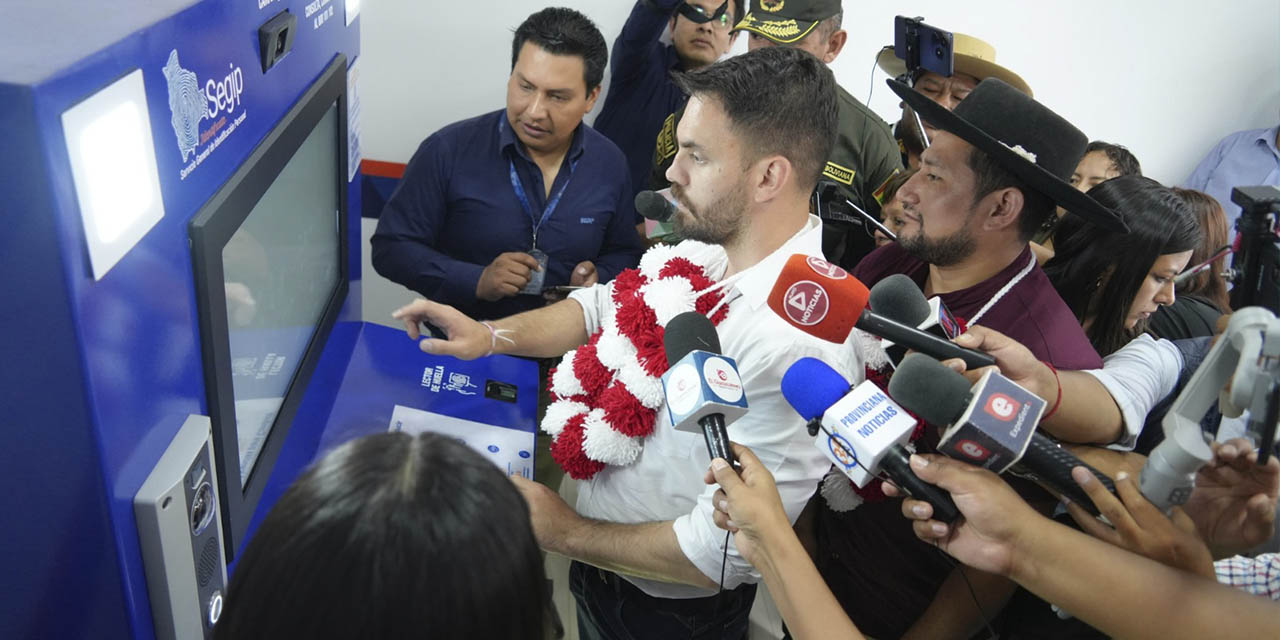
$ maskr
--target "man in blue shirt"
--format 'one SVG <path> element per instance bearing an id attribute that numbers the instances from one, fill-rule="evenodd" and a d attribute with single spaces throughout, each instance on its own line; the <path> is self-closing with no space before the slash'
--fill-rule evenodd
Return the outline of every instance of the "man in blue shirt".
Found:
<path id="1" fill-rule="evenodd" d="M 597 99 L 608 53 L 604 38 L 590 20 L 574 10 L 553 8 L 532 14 L 515 32 L 512 71 L 508 83 L 505 109 L 449 125 L 424 140 L 408 165 L 402 181 L 385 206 L 372 242 L 372 264 L 380 274 L 431 299 L 457 307 L 472 317 L 500 318 L 543 305 L 542 292 L 559 285 L 583 286 L 610 280 L 622 270 L 636 265 L 641 251 L 625 157 L 612 142 L 581 122 Z"/>
<path id="2" fill-rule="evenodd" d="M 1229 228 L 1234 229 L 1235 222 L 1241 213 L 1241 207 L 1230 200 L 1232 189 L 1239 186 L 1280 185 L 1280 126 L 1270 128 L 1242 131 L 1230 135 L 1219 142 L 1199 164 L 1184 184 L 1184 187 L 1204 192 L 1218 200 L 1227 216 Z"/>
<path id="3" fill-rule="evenodd" d="M 626 155 L 634 192 L 646 189 L 657 135 L 665 119 L 683 106 L 687 98 L 671 77 L 671 71 L 691 71 L 713 63 L 728 52 L 737 35 L 729 30 L 742 14 L 744 0 L 638 0 L 612 48 L 610 89 L 594 124 L 595 128 L 617 144 Z M 666 27 L 671 31 L 671 45 L 665 45 L 659 40 Z"/>

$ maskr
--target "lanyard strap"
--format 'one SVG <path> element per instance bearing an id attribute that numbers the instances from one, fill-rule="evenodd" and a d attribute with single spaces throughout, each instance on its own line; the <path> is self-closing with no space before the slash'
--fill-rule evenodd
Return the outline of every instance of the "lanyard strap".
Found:
<path id="1" fill-rule="evenodd" d="M 515 194 L 523 209 L 529 217 L 533 226 L 533 241 L 536 249 L 536 238 L 541 225 L 549 219 L 557 207 L 576 171 L 577 161 L 571 162 L 569 166 L 570 171 L 568 177 L 564 182 L 561 187 L 547 203 L 540 220 L 536 220 L 533 212 L 532 207 L 516 169 L 512 158 L 508 158 L 510 180 Z"/>
<path id="2" fill-rule="evenodd" d="M 972 318 L 967 321 L 968 326 L 975 326 L 981 318 L 1034 268 L 1037 263 L 1034 253 L 1030 257 L 1030 263 L 1025 267 L 990 299 Z"/>

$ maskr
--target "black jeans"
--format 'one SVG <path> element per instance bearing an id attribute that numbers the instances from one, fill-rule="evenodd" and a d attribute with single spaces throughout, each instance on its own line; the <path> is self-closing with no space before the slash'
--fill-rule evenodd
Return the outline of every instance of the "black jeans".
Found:
<path id="1" fill-rule="evenodd" d="M 575 561 L 570 568 L 570 588 L 576 600 L 580 640 L 681 640 L 741 640 L 747 637 L 748 617 L 756 592 L 756 584 L 745 584 L 714 596 L 691 599 L 668 599 L 649 596 L 626 580 L 614 573 Z"/>

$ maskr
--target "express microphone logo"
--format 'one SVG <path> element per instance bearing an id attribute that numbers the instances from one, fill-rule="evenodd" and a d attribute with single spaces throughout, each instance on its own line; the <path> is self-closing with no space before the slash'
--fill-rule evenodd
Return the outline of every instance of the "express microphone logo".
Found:
<path id="1" fill-rule="evenodd" d="M 994 393 L 988 399 L 984 407 L 985 412 L 1001 421 L 1009 421 L 1015 416 L 1021 407 L 1021 403 L 1002 393 Z"/>
<path id="2" fill-rule="evenodd" d="M 812 270 L 819 275 L 828 278 L 836 280 L 840 280 L 848 277 L 848 273 L 842 268 L 837 265 L 828 262 L 818 257 L 811 256 L 806 259 L 807 263 Z"/>
<path id="3" fill-rule="evenodd" d="M 984 461 L 990 456 L 990 452 L 978 443 L 971 440 L 963 440 L 957 443 L 956 448 L 959 452 L 971 459 L 978 462 Z"/>
<path id="4" fill-rule="evenodd" d="M 829 310 L 829 296 L 826 290 L 816 282 L 806 280 L 797 282 L 790 286 L 784 296 L 784 309 L 789 320 L 797 325 L 810 326 L 820 323 L 826 316 Z"/>

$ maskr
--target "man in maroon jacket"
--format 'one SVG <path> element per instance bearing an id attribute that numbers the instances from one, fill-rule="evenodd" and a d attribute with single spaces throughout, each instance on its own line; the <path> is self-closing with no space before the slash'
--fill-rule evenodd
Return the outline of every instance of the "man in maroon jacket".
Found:
<path id="1" fill-rule="evenodd" d="M 1071 212 L 1110 229 L 1125 230 L 1119 217 L 1067 183 L 1089 140 L 1081 131 L 1030 97 L 999 79 L 986 79 L 953 112 L 900 83 L 889 82 L 894 91 L 939 131 L 921 157 L 921 168 L 898 192 L 905 222 L 896 242 L 879 248 L 861 261 L 853 274 L 870 287 L 886 276 L 899 273 L 910 275 L 928 296 L 940 296 L 951 312 L 969 325 L 981 324 L 1011 336 L 1058 369 L 1094 369 L 1103 365 L 1073 314 L 1052 287 L 1029 249 L 1029 239 L 1059 203 Z M 814 506 L 819 569 L 861 631 L 875 638 L 967 638 L 981 627 L 983 618 L 999 612 L 1015 587 L 1003 578 L 967 569 L 963 577 L 941 553 L 915 540 L 894 502 L 868 502 L 851 511 L 837 512 L 823 503 Z M 1029 483 L 1022 493 L 1032 501 L 1050 508 L 1055 501 Z M 916 445 L 927 452 L 937 440 L 937 429 L 929 429 Z"/>

